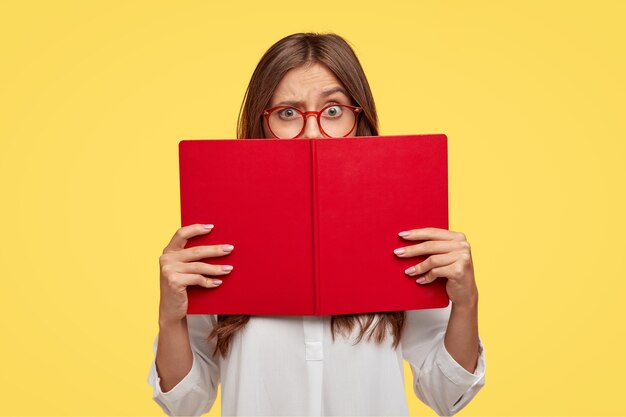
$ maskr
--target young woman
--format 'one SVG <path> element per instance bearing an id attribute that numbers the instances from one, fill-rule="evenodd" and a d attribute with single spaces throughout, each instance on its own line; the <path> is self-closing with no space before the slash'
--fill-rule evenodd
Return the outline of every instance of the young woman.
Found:
<path id="1" fill-rule="evenodd" d="M 416 285 L 426 285 L 438 278 L 447 278 L 446 289 L 451 302 L 448 308 L 321 317 L 188 315 L 186 286 L 199 285 L 216 292 L 234 266 L 203 263 L 203 259 L 221 257 L 218 263 L 227 261 L 227 255 L 237 248 L 224 244 L 184 249 L 187 239 L 210 232 L 214 225 L 195 224 L 178 229 L 160 257 L 160 290 L 159 333 L 154 344 L 155 359 L 150 370 L 149 381 L 154 391 L 154 399 L 168 415 L 199 415 L 209 411 L 217 396 L 218 384 L 222 386 L 222 415 L 408 415 L 404 386 L 403 359 L 411 365 L 414 391 L 418 398 L 440 415 L 452 415 L 468 404 L 484 384 L 485 357 L 477 326 L 478 293 L 474 275 L 469 244 L 462 233 L 433 228 L 408 230 L 399 234 L 408 242 L 394 251 L 397 257 L 427 256 L 425 261 L 406 270 L 404 274 L 416 278 Z M 377 135 L 377 116 L 373 97 L 361 66 L 351 47 L 339 35 L 306 33 L 288 36 L 271 47 L 261 59 L 249 84 L 238 123 L 238 138 L 315 138 Z M 278 250 L 264 247 L 259 236 L 259 250 Z M 384 279 L 408 279 L 404 275 Z"/>

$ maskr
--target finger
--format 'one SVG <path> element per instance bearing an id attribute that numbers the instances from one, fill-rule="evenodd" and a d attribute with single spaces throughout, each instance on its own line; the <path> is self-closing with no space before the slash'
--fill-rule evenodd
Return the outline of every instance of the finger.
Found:
<path id="1" fill-rule="evenodd" d="M 187 262 L 198 261 L 206 258 L 224 256 L 230 254 L 234 248 L 234 245 L 224 244 L 219 245 L 203 246 L 198 246 L 180 250 L 167 255 L 182 262 Z"/>
<path id="2" fill-rule="evenodd" d="M 209 288 L 214 288 L 220 285 L 222 282 L 221 280 L 217 279 L 208 278 L 202 275 L 198 274 L 174 274 L 169 280 L 168 285 L 173 289 L 178 292 L 185 290 L 189 286 L 195 285 L 204 287 Z"/>
<path id="3" fill-rule="evenodd" d="M 213 229 L 214 225 L 210 224 L 192 224 L 194 225 L 184 226 L 177 230 L 169 243 L 164 250 L 163 253 L 184 249 L 187 242 L 192 237 L 205 234 L 209 232 Z"/>
<path id="4" fill-rule="evenodd" d="M 414 229 L 398 233 L 398 235 L 404 239 L 409 240 L 467 240 L 463 233 L 451 231 L 446 229 L 434 228 L 421 228 L 419 229 Z"/>
<path id="5" fill-rule="evenodd" d="M 469 250 L 469 244 L 467 241 L 455 240 L 446 240 L 444 241 L 434 240 L 432 241 L 427 241 L 418 244 L 395 249 L 394 252 L 397 256 L 403 258 L 424 255 L 442 254 L 456 251 Z"/>
<path id="6" fill-rule="evenodd" d="M 233 270 L 233 266 L 229 265 L 217 265 L 207 264 L 203 262 L 192 262 L 190 263 L 182 263 L 179 268 L 179 272 L 184 273 L 188 273 L 206 275 L 222 275 L 229 274 Z"/>
<path id="7" fill-rule="evenodd" d="M 456 254 L 450 253 L 446 253 L 448 254 L 432 255 L 427 258 L 422 262 L 416 265 L 406 269 L 405 272 L 407 275 L 412 276 L 423 274 L 434 268 L 448 265 L 454 263 L 457 257 Z"/>
<path id="8" fill-rule="evenodd" d="M 453 262 L 453 264 L 447 265 L 446 266 L 433 268 L 426 273 L 415 281 L 419 284 L 427 284 L 432 282 L 438 278 L 447 277 L 451 275 L 455 266 Z"/>

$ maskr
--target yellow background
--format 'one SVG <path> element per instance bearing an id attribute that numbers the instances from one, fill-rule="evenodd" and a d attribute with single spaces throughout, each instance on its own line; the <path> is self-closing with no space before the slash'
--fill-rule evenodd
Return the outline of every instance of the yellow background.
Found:
<path id="1" fill-rule="evenodd" d="M 1 188 L 0 299 L 0 413 L 10 415 L 161 415 L 146 382 L 158 315 L 158 256 L 179 224 L 177 146 L 179 139 L 234 138 L 236 117 L 249 78 L 262 53 L 279 38 L 298 31 L 335 31 L 350 41 L 361 59 L 379 107 L 382 134 L 445 133 L 449 136 L 451 229 L 465 232 L 472 245 L 480 296 L 480 330 L 487 352 L 487 385 L 460 415 L 626 415 L 623 394 L 626 359 L 624 244 L 626 233 L 624 196 L 626 123 L 625 2 L 351 2 L 186 2 L 4 1 L 0 4 L 0 184 Z M 411 414 L 435 415 L 409 392 Z M 218 401 L 210 415 L 221 414 Z"/>

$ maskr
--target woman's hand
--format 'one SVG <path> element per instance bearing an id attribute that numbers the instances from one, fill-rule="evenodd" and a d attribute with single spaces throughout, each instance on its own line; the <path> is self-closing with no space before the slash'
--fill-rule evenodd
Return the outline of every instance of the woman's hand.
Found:
<path id="1" fill-rule="evenodd" d="M 165 249 L 159 259 L 160 267 L 160 295 L 159 324 L 164 325 L 179 322 L 187 316 L 188 302 L 186 288 L 191 285 L 197 285 L 209 288 L 215 288 L 221 284 L 222 280 L 209 278 L 204 275 L 216 276 L 226 275 L 234 268 L 229 265 L 212 265 L 199 261 L 206 258 L 223 256 L 229 254 L 233 249 L 232 245 L 197 246 L 185 249 L 185 245 L 190 238 L 208 233 L 212 230 L 213 225 L 194 224 L 178 229 Z"/>
<path id="2" fill-rule="evenodd" d="M 419 284 L 427 284 L 441 277 L 447 278 L 446 291 L 452 303 L 458 307 L 464 306 L 473 307 L 478 303 L 478 291 L 475 281 L 470 246 L 464 234 L 443 229 L 433 228 L 424 228 L 400 232 L 399 236 L 410 241 L 422 241 L 420 243 L 395 249 L 393 253 L 402 258 L 420 256 L 428 256 L 424 261 L 404 271 L 408 276 L 422 276 L 415 281 Z"/>

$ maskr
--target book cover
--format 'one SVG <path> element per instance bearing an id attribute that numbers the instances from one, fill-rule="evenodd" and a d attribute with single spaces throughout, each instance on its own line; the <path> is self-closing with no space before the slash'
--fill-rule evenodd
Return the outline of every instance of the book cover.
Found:
<path id="1" fill-rule="evenodd" d="M 204 259 L 206 263 L 234 265 L 234 271 L 221 277 L 223 284 L 216 288 L 188 287 L 189 314 L 317 315 L 349 314 L 445 307 L 449 302 L 445 289 L 445 278 L 426 285 L 419 285 L 402 271 L 424 259 L 418 257 L 401 259 L 393 255 L 393 249 L 415 243 L 397 237 L 399 231 L 423 227 L 448 228 L 447 165 L 447 139 L 445 135 L 407 135 L 332 139 L 306 139 L 182 140 L 179 146 L 182 226 L 197 223 L 212 223 L 216 226 L 209 234 L 191 239 L 186 246 L 229 244 L 236 246 L 232 253 L 223 257 Z"/>

